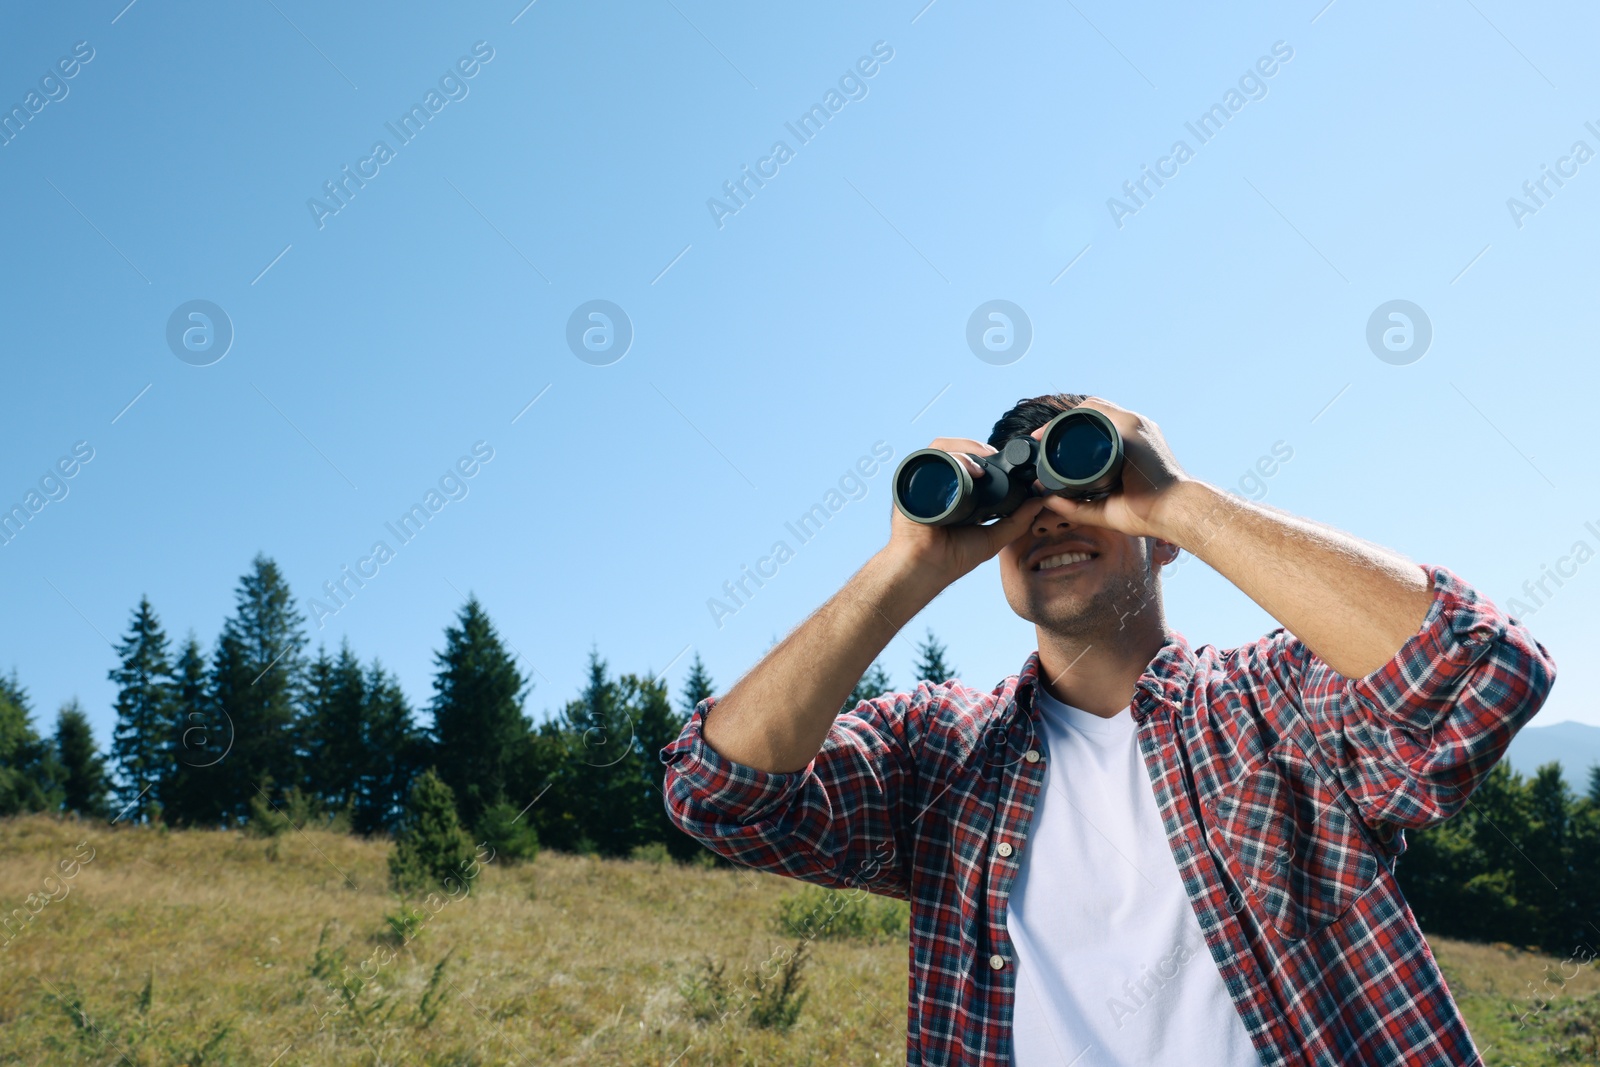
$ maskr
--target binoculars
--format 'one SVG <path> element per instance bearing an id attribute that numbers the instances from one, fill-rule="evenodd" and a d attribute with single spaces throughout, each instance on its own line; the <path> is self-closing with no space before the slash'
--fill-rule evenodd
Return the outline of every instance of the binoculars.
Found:
<path id="1" fill-rule="evenodd" d="M 1108 416 L 1095 409 L 1080 406 L 1061 413 L 1047 423 L 1039 440 L 1024 435 L 1010 439 L 994 455 L 970 455 L 987 473 L 976 480 L 954 454 L 928 447 L 908 454 L 897 467 L 893 483 L 894 506 L 907 518 L 922 525 L 973 525 L 1009 515 L 1026 499 L 1037 494 L 1032 485 L 1036 479 L 1045 491 L 1087 501 L 1104 498 L 1120 486 L 1124 452 L 1122 437 Z"/>

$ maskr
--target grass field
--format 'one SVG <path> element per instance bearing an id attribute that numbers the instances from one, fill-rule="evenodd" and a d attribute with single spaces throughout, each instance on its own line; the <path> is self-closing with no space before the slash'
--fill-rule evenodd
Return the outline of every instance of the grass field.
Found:
<path id="1" fill-rule="evenodd" d="M 853 1065 L 904 1062 L 906 951 L 901 937 L 863 929 L 855 937 L 814 940 L 799 978 L 805 999 L 791 1028 L 754 1025 L 749 1009 L 718 1021 L 705 959 L 720 960 L 736 993 L 744 967 L 757 969 L 795 944 L 774 922 L 797 883 L 751 872 L 547 853 L 520 867 L 489 863 L 469 896 L 423 903 L 408 924 L 386 884 L 386 844 L 318 831 L 264 839 L 211 831 L 171 832 L 31 817 L 0 822 L 0 909 L 34 916 L 0 933 L 0 1057 L 3 1064 L 497 1065 Z M 1434 948 L 1490 1064 L 1599 1063 L 1600 971 L 1515 949 L 1438 941 Z M 761 1003 L 783 1015 L 775 978 Z"/>

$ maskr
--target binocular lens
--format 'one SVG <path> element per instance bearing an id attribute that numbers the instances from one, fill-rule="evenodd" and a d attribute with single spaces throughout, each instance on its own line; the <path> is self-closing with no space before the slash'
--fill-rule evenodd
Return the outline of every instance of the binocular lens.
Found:
<path id="1" fill-rule="evenodd" d="M 1081 481 L 1093 478 L 1104 470 L 1112 457 L 1115 444 L 1098 421 L 1084 418 L 1063 420 L 1046 437 L 1043 443 L 1048 464 L 1059 474 L 1074 481 Z"/>
<path id="2" fill-rule="evenodd" d="M 1078 407 L 1060 413 L 1047 423 L 1039 440 L 1029 435 L 1011 437 L 992 453 L 970 454 L 973 461 L 982 468 L 981 476 L 971 476 L 954 454 L 930 447 L 907 455 L 897 468 L 893 484 L 895 507 L 907 518 L 916 523 L 947 526 L 978 524 L 1013 514 L 1024 499 L 1037 492 L 1066 494 L 1077 500 L 1098 500 L 1114 492 L 1119 483 L 1123 459 L 1123 440 L 1113 421 L 1097 409 Z"/>
<path id="3" fill-rule="evenodd" d="M 901 471 L 897 491 L 897 497 L 903 508 L 912 518 L 924 521 L 935 519 L 946 513 L 956 502 L 960 488 L 960 478 L 952 462 L 935 455 L 922 455 Z"/>

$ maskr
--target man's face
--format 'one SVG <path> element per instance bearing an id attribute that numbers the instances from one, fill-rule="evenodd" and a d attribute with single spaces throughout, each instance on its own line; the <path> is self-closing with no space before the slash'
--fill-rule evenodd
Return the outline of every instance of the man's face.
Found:
<path id="1" fill-rule="evenodd" d="M 1028 530 L 1002 549 L 998 555 L 1004 592 L 1017 615 L 1048 631 L 1065 636 L 1086 636 L 1118 632 L 1142 613 L 1159 607 L 1158 569 L 1177 554 L 1174 547 L 1149 539 L 1073 522 L 1046 507 L 1030 524 Z"/>

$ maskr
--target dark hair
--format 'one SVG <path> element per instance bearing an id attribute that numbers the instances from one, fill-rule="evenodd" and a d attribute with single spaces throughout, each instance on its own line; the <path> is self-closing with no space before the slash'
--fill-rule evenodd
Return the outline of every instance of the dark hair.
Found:
<path id="1" fill-rule="evenodd" d="M 1009 440 L 1015 437 L 1026 436 L 1060 413 L 1078 406 L 1087 398 L 1086 394 L 1064 393 L 1054 393 L 1020 400 L 996 422 L 988 440 L 989 446 L 999 449 Z"/>

